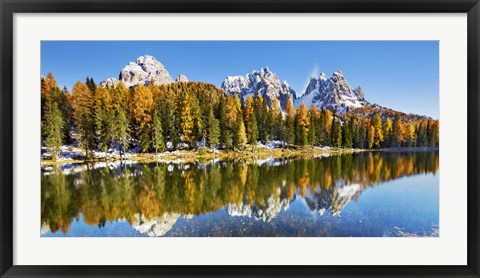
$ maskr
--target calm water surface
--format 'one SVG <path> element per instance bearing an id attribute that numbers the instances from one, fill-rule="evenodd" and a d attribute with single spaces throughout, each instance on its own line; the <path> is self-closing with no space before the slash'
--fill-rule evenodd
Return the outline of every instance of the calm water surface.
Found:
<path id="1" fill-rule="evenodd" d="M 439 163 L 438 152 L 371 153 L 291 160 L 273 159 L 254 163 L 214 161 L 188 164 L 167 164 L 163 163 L 137 164 L 104 163 L 67 165 L 42 168 L 41 201 L 41 237 L 148 237 L 171 236 L 175 237 L 240 236 L 314 236 L 353 237 L 439 236 Z"/>

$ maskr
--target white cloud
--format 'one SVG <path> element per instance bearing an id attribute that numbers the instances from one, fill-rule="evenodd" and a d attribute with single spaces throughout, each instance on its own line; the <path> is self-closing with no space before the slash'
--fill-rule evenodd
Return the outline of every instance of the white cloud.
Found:
<path id="1" fill-rule="evenodd" d="M 311 71 L 310 72 L 309 76 L 307 76 L 303 87 L 302 90 L 302 91 L 296 93 L 300 96 L 301 96 L 304 94 L 307 87 L 310 81 L 310 78 L 313 77 L 318 77 L 320 74 L 320 72 L 318 64 L 316 63 L 313 67 Z"/>

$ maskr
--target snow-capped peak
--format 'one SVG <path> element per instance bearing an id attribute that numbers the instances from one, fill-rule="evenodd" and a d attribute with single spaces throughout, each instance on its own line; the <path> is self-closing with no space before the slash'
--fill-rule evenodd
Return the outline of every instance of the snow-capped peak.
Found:
<path id="1" fill-rule="evenodd" d="M 341 113 L 345 113 L 351 108 L 357 108 L 362 107 L 367 104 L 364 98 L 363 90 L 359 87 L 354 89 L 349 85 L 341 71 L 339 69 L 333 73 L 332 77 L 328 78 L 323 71 L 318 78 L 312 76 L 308 85 L 302 97 L 296 100 L 296 105 L 299 105 L 303 100 L 307 106 L 307 107 L 313 104 L 318 108 L 323 109 L 329 109 Z"/>
<path id="2" fill-rule="evenodd" d="M 260 95 L 265 99 L 268 106 L 271 106 L 272 102 L 275 97 L 279 100 L 282 107 L 284 107 L 288 98 L 296 98 L 296 92 L 292 89 L 290 87 L 287 81 L 281 82 L 277 75 L 267 67 L 264 67 L 259 70 L 255 70 L 244 76 L 227 76 L 224 80 L 221 86 L 222 90 L 232 95 L 236 93 L 240 96 L 246 98 L 247 95 L 255 96 Z"/>

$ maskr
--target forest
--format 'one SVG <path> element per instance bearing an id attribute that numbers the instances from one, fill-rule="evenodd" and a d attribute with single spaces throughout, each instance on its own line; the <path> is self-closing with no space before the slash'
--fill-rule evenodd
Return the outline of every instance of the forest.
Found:
<path id="1" fill-rule="evenodd" d="M 313 106 L 308 108 L 303 102 L 298 108 L 294 107 L 292 98 L 288 100 L 283 112 L 278 99 L 274 99 L 270 108 L 261 96 L 248 96 L 243 100 L 237 95 L 229 95 L 212 84 L 197 82 L 180 82 L 163 85 L 148 84 L 127 88 L 121 82 L 115 87 L 97 86 L 92 78 L 87 77 L 86 82 L 77 82 L 72 88 L 71 92 L 66 88 L 60 89 L 52 73 L 41 78 L 41 136 L 42 146 L 50 150 L 52 160 L 57 160 L 61 146 L 78 142 L 78 146 L 85 150 L 86 157 L 90 157 L 95 149 L 100 151 L 117 150 L 122 154 L 128 151 L 137 150 L 143 153 L 160 153 L 167 150 L 186 149 L 195 150 L 201 147 L 215 148 L 232 151 L 245 149 L 246 145 L 253 146 L 275 140 L 281 142 L 283 147 L 328 146 L 342 148 L 371 149 L 410 147 L 439 147 L 439 121 L 424 117 L 413 120 L 399 113 L 392 117 L 387 114 L 374 113 L 370 116 L 364 116 L 352 111 L 342 114 L 336 114 L 329 110 L 322 110 Z"/>

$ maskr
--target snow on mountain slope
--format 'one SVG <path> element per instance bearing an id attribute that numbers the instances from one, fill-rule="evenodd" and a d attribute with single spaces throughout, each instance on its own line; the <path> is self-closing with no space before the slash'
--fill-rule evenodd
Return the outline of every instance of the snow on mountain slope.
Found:
<path id="1" fill-rule="evenodd" d="M 329 109 L 341 113 L 345 113 L 351 108 L 359 108 L 364 106 L 369 103 L 365 99 L 361 87 L 354 89 L 347 82 L 341 71 L 334 72 L 332 77 L 329 78 L 322 72 L 319 77 L 311 77 L 310 81 L 303 95 L 295 101 L 295 104 L 298 108 L 302 101 L 309 107 L 313 104 L 318 108 L 323 109 Z"/>
<path id="2" fill-rule="evenodd" d="M 232 95 L 236 93 L 241 97 L 247 98 L 247 94 L 252 96 L 260 95 L 265 99 L 268 106 L 270 107 L 275 96 L 280 102 L 283 109 L 289 97 L 296 98 L 296 93 L 289 85 L 286 81 L 281 82 L 276 74 L 271 71 L 267 66 L 258 71 L 256 70 L 244 76 L 227 76 L 224 80 L 221 86 L 221 89 Z"/>

